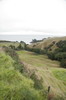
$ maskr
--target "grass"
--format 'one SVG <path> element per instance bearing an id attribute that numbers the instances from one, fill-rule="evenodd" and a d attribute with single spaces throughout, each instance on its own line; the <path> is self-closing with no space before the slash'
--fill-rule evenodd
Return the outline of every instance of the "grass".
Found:
<path id="1" fill-rule="evenodd" d="M 60 67 L 59 64 L 59 62 L 55 61 L 53 61 L 49 59 L 48 58 L 46 55 L 39 55 L 31 52 L 25 51 L 19 51 L 18 53 L 22 61 L 26 61 L 25 62 L 34 66 L 41 67 L 49 68 L 50 66 L 50 68 L 53 67 L 51 68 L 56 67 Z M 21 56 L 21 54 L 22 54 L 22 55 Z"/>
<path id="2" fill-rule="evenodd" d="M 5 53 L 1 48 L 0 51 L 0 100 L 46 100 L 45 94 L 46 96 L 47 94 L 48 86 L 50 86 L 50 92 L 49 96 L 52 95 L 55 99 L 52 100 L 66 100 L 66 77 L 65 79 L 66 73 L 66 69 L 60 68 L 59 62 L 50 60 L 51 59 L 48 59 L 46 55 L 38 55 L 32 52 L 24 51 L 17 51 L 18 54 L 20 59 L 24 64 L 24 66 L 26 70 L 26 74 L 25 76 L 23 72 L 22 74 L 19 69 L 20 69 L 19 66 L 20 68 L 19 64 L 15 64 L 16 59 L 13 59 L 12 56 L 8 55 L 8 53 Z M 29 76 L 33 73 L 34 72 L 36 73 L 34 74 L 38 77 L 36 78 L 33 76 L 32 75 L 33 80 L 28 77 L 26 77 L 28 72 Z M 42 92 L 34 87 L 35 81 L 37 87 L 37 83 L 40 88 L 43 88 Z M 18 67 L 18 69 L 15 69 L 15 67 Z M 41 80 L 41 82 L 39 81 L 38 80 Z M 40 85 L 38 84 L 41 83 Z M 37 82 L 36 80 L 37 79 Z M 42 96 L 43 95 L 45 96 Z"/>
<path id="3" fill-rule="evenodd" d="M 66 82 L 66 70 L 65 69 L 59 70 L 57 69 L 53 71 L 53 75 L 54 74 L 57 79 L 58 77 L 58 79 L 63 81 Z"/>
<path id="4" fill-rule="evenodd" d="M 18 53 L 20 58 L 24 63 L 26 67 L 26 71 L 28 69 L 29 71 L 29 69 L 33 71 L 34 69 L 35 71 L 35 72 L 39 79 L 41 76 L 43 80 L 43 85 L 46 90 L 48 89 L 48 85 L 49 86 L 51 87 L 51 91 L 49 92 L 53 93 L 54 96 L 58 96 L 58 95 L 63 98 L 64 98 L 64 100 L 66 99 L 65 94 L 66 96 L 66 87 L 65 83 L 66 69 L 60 68 L 59 62 L 50 60 L 51 59 L 48 59 L 46 55 L 38 55 L 34 53 L 26 51 L 20 51 L 16 52 Z M 59 100 L 63 100 L 61 99 L 56 99 Z"/>
<path id="5" fill-rule="evenodd" d="M 53 41 L 55 41 L 56 43 L 59 42 L 60 40 L 66 40 L 66 36 L 65 37 L 52 37 L 52 38 L 48 38 L 42 41 L 43 42 L 33 43 L 29 45 L 29 47 L 33 48 L 33 46 L 34 46 L 34 48 L 40 48 L 40 49 L 44 49 L 45 47 L 48 47 L 49 45 L 52 44 Z M 51 48 L 53 50 L 57 48 L 56 44 L 53 45 Z M 35 46 L 34 46 L 35 45 Z"/>
<path id="6" fill-rule="evenodd" d="M 4 46 L 8 46 L 7 47 L 11 45 L 12 45 L 16 47 L 18 47 L 19 43 L 20 42 L 1 42 L 0 45 L 0 47 Z"/>
<path id="7" fill-rule="evenodd" d="M 39 95 L 39 91 L 35 90 L 34 86 L 34 82 L 30 79 L 26 77 L 21 73 L 20 73 L 18 69 L 17 71 L 14 67 L 15 60 L 13 59 L 3 51 L 0 51 L 0 100 L 43 100 L 40 94 Z"/>

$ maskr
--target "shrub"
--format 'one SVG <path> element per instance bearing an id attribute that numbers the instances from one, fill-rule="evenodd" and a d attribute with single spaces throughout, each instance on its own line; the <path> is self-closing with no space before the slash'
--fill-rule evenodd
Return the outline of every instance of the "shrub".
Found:
<path id="1" fill-rule="evenodd" d="M 4 47 L 5 52 L 10 56 L 11 56 L 14 61 L 14 68 L 18 70 L 22 73 L 23 71 L 23 66 L 24 66 L 21 62 L 19 58 L 17 52 L 16 54 L 15 50 L 12 49 L 7 47 Z"/>
<path id="2" fill-rule="evenodd" d="M 40 50 L 40 54 L 46 54 L 46 50 Z"/>
<path id="3" fill-rule="evenodd" d="M 10 48 L 15 50 L 15 46 L 11 45 L 9 46 Z"/>
<path id="4" fill-rule="evenodd" d="M 63 60 L 61 59 L 66 59 L 66 52 L 59 52 L 55 55 L 55 59 L 59 61 Z"/>
<path id="5" fill-rule="evenodd" d="M 26 47 L 26 50 L 37 53 L 38 54 L 42 53 L 41 52 L 41 49 L 37 48 L 32 48 Z"/>
<path id="6" fill-rule="evenodd" d="M 53 52 L 49 52 L 47 53 L 48 57 L 49 58 L 53 60 L 55 60 L 55 54 Z"/>
<path id="7" fill-rule="evenodd" d="M 18 60 L 19 58 L 16 52 L 14 52 L 16 51 L 8 47 L 3 47 L 5 52 L 15 60 Z"/>
<path id="8" fill-rule="evenodd" d="M 66 44 L 65 44 L 62 49 L 63 52 L 66 52 Z"/>
<path id="9" fill-rule="evenodd" d="M 56 43 L 57 47 L 61 48 L 62 50 L 62 52 L 66 52 L 66 40 L 62 41 L 62 40 Z"/>
<path id="10" fill-rule="evenodd" d="M 66 68 L 66 59 L 62 59 L 60 65 L 64 68 Z"/>
<path id="11" fill-rule="evenodd" d="M 18 47 L 17 46 L 18 50 L 22 50 L 23 48 L 21 44 L 21 42 Z"/>
<path id="12" fill-rule="evenodd" d="M 40 54 L 40 49 L 38 48 L 34 48 L 32 51 L 36 53 Z"/>
<path id="13" fill-rule="evenodd" d="M 55 49 L 54 53 L 55 51 L 55 53 L 62 52 L 62 48 L 56 48 L 58 49 Z"/>

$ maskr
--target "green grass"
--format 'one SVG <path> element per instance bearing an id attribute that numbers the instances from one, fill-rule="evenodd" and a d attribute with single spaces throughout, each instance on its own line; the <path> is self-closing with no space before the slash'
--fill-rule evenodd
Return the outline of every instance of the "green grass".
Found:
<path id="1" fill-rule="evenodd" d="M 66 82 L 66 70 L 65 69 L 59 70 L 57 69 L 53 71 L 53 75 L 54 74 L 57 79 L 58 77 L 58 79 L 63 81 Z"/>
<path id="2" fill-rule="evenodd" d="M 55 67 L 59 67 L 59 62 L 55 61 L 53 61 L 49 59 L 48 58 L 46 55 L 39 55 L 31 52 L 25 51 L 19 51 L 18 53 L 22 61 L 24 61 L 29 64 L 39 67 L 43 67 L 47 68 L 51 67 L 49 68 L 53 67 L 51 68 Z M 21 56 L 21 54 L 22 54 L 22 55 Z"/>
<path id="3" fill-rule="evenodd" d="M 14 68 L 14 65 L 15 61 L 8 55 L 3 51 L 0 51 L 0 100 L 42 100 L 42 98 L 40 94 L 39 95 L 39 91 L 35 90 L 34 85 L 34 83 L 31 79 L 27 78 L 17 70 Z"/>
<path id="4" fill-rule="evenodd" d="M 34 53 L 26 51 L 20 51 L 16 52 L 18 53 L 20 58 L 24 63 L 26 67 L 26 71 L 27 69 L 32 71 L 32 73 L 34 69 L 35 71 L 35 72 L 39 79 L 41 76 L 43 80 L 43 83 L 42 83 L 45 89 L 48 89 L 48 86 L 52 87 L 51 88 L 51 94 L 52 92 L 55 96 L 59 96 L 58 95 L 62 97 L 63 98 L 64 98 L 64 100 L 66 99 L 65 94 L 66 96 L 66 87 L 65 83 L 66 69 L 60 68 L 60 66 L 59 62 L 50 60 L 51 59 L 48 59 L 46 55 L 38 55 Z M 62 100 L 63 99 L 58 99 L 58 100 Z M 58 73 L 59 71 L 59 75 Z"/>

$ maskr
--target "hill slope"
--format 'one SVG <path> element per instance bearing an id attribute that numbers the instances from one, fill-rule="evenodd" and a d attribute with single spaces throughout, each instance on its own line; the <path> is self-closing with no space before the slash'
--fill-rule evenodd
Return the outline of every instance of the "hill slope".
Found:
<path id="1" fill-rule="evenodd" d="M 39 95 L 39 91 L 37 91 L 34 87 L 34 83 L 31 79 L 27 77 L 21 72 L 20 71 L 20 64 L 18 63 L 18 59 L 16 59 L 17 57 L 14 58 L 14 55 L 12 59 L 12 56 L 9 56 L 11 55 L 5 52 L 4 51 L 1 47 L 0 50 L 0 100 L 43 100 L 40 94 Z M 21 63 L 21 67 L 23 67 L 22 65 Z M 11 51 L 8 52 L 12 53 Z"/>
<path id="2" fill-rule="evenodd" d="M 51 45 L 52 44 L 53 44 L 51 48 L 52 49 L 53 49 L 57 48 L 56 43 L 62 40 L 66 40 L 66 37 L 55 37 L 51 38 L 47 38 L 40 42 L 30 44 L 29 47 L 32 48 L 39 48 L 43 50 L 45 48 Z"/>
<path id="3" fill-rule="evenodd" d="M 60 63 L 57 61 L 48 59 L 48 58 L 45 54 L 41 55 L 28 51 L 23 50 L 19 51 L 16 51 L 10 48 L 9 46 L 12 45 L 16 46 L 17 48 L 17 42 L 13 43 L 14 42 L 2 42 L 1 40 L 0 45 L 0 99 L 3 100 L 7 99 L 8 100 L 41 100 L 46 100 L 50 98 L 53 100 L 66 100 L 66 69 L 62 68 L 60 68 Z M 57 38 L 50 38 L 46 39 L 41 42 L 33 43 L 30 45 L 28 46 L 31 48 L 36 48 L 43 49 L 43 51 L 46 47 L 50 46 L 52 50 L 56 49 L 57 47 L 56 43 L 60 41 L 61 40 L 66 40 L 66 37 L 59 37 Z M 8 47 L 3 48 L 1 47 L 3 46 L 7 46 Z M 50 87 L 50 90 L 47 89 Z M 19 46 L 19 43 L 18 44 Z M 54 45 L 51 45 L 52 44 Z"/>
<path id="4" fill-rule="evenodd" d="M 38 55 L 34 53 L 26 51 L 18 51 L 19 56 L 20 58 L 24 63 L 26 71 L 29 75 L 34 72 L 35 72 L 35 73 L 37 76 L 37 78 L 40 78 L 44 81 L 42 83 L 45 90 L 49 89 L 48 88 L 49 85 L 51 88 L 51 92 L 50 93 L 55 97 L 56 97 L 58 98 L 53 100 L 63 100 L 64 97 L 64 100 L 66 99 L 65 94 L 66 96 L 66 78 L 65 80 L 66 74 L 66 69 L 60 68 L 59 63 L 60 62 L 49 60 L 51 59 L 48 59 L 46 55 Z"/>

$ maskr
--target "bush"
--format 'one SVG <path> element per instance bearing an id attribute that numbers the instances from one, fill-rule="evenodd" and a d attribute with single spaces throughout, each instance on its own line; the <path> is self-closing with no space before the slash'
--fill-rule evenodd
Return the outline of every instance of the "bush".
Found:
<path id="1" fill-rule="evenodd" d="M 62 59 L 60 65 L 64 68 L 66 68 L 66 59 Z"/>
<path id="2" fill-rule="evenodd" d="M 23 66 L 24 66 L 21 62 L 19 58 L 17 52 L 16 54 L 15 50 L 12 49 L 7 47 L 4 47 L 5 52 L 10 56 L 11 56 L 14 61 L 14 68 L 18 70 L 22 73 L 23 71 Z"/>
<path id="3" fill-rule="evenodd" d="M 58 47 L 63 51 L 61 52 L 66 52 L 66 40 L 62 41 L 62 40 L 56 43 L 57 47 Z"/>
<path id="4" fill-rule="evenodd" d="M 40 50 L 40 54 L 46 54 L 46 50 Z"/>
<path id="5" fill-rule="evenodd" d="M 29 51 L 33 50 L 27 46 L 26 45 L 25 50 Z"/>
<path id="6" fill-rule="evenodd" d="M 35 48 L 31 50 L 34 52 L 40 54 L 40 49 L 39 48 Z"/>
<path id="7" fill-rule="evenodd" d="M 15 46 L 11 45 L 9 46 L 10 48 L 15 50 Z"/>
<path id="8" fill-rule="evenodd" d="M 49 58 L 53 60 L 55 60 L 55 54 L 53 52 L 49 52 L 47 53 L 48 57 Z"/>
<path id="9" fill-rule="evenodd" d="M 14 52 L 16 51 L 8 47 L 3 47 L 5 52 L 15 60 L 19 60 L 19 58 L 16 52 Z"/>
<path id="10" fill-rule="evenodd" d="M 18 50 L 22 50 L 23 48 L 21 44 L 21 42 L 17 48 Z"/>
<path id="11" fill-rule="evenodd" d="M 61 59 L 66 59 L 66 52 L 59 52 L 55 55 L 55 59 L 59 61 L 63 60 Z"/>
<path id="12" fill-rule="evenodd" d="M 38 54 L 42 53 L 41 52 L 41 49 L 37 48 L 32 48 L 26 47 L 26 50 L 37 53 Z"/>
<path id="13" fill-rule="evenodd" d="M 62 59 L 66 59 L 66 53 L 61 52 L 55 53 L 57 52 L 50 52 L 47 54 L 50 59 L 55 60 L 61 61 Z"/>

